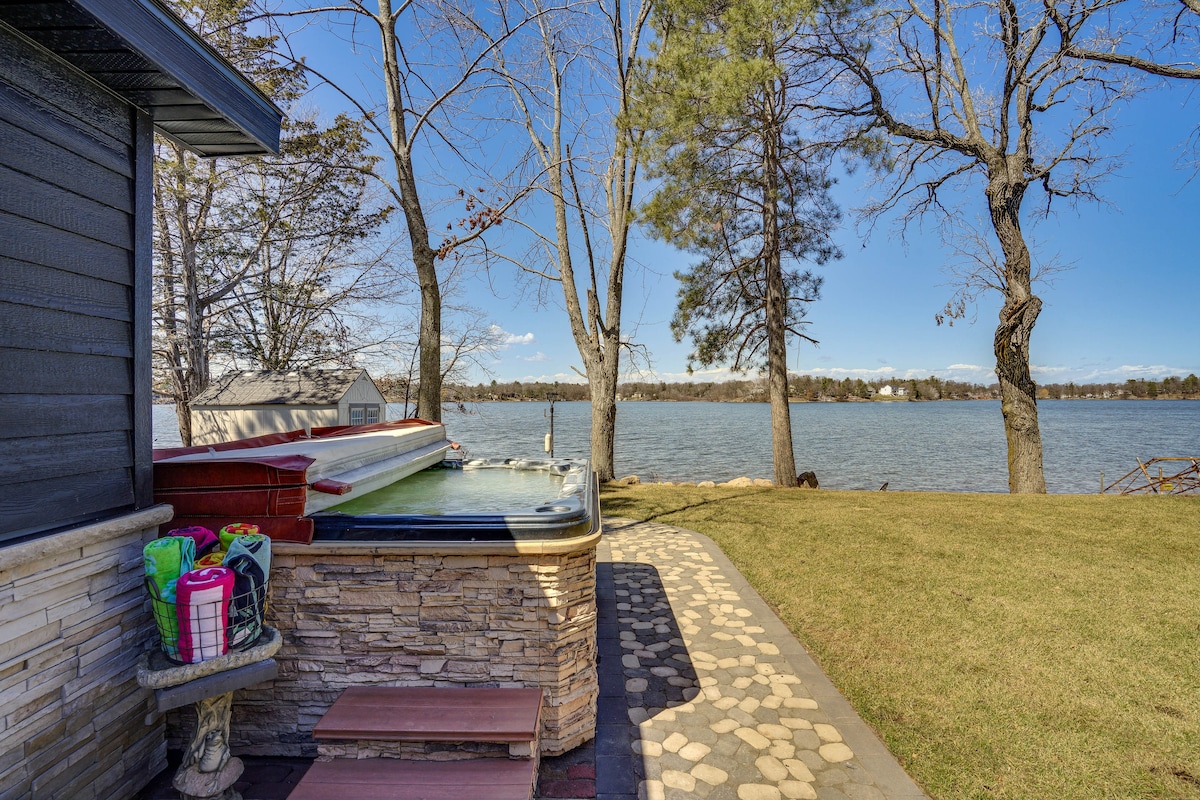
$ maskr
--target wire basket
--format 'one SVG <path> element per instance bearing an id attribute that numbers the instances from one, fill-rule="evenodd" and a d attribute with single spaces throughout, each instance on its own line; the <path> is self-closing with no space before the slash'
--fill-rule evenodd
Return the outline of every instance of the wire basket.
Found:
<path id="1" fill-rule="evenodd" d="M 195 606 L 196 613 L 187 621 L 191 634 L 188 641 L 180 642 L 182 627 L 176 603 L 163 598 L 156 583 L 147 578 L 145 583 L 151 602 L 159 647 L 168 660 L 176 664 L 195 663 L 233 651 L 245 650 L 255 644 L 262 634 L 269 585 L 265 582 L 250 591 L 234 595 L 229 599 L 228 614 L 220 614 L 220 603 Z M 185 659 L 184 655 L 191 655 L 191 661 Z"/>

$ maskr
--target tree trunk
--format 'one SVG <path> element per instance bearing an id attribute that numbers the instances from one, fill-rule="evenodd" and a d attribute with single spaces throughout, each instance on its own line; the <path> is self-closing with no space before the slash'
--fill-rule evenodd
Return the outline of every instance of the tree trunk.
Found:
<path id="1" fill-rule="evenodd" d="M 419 379 L 417 399 L 417 413 L 421 418 L 440 423 L 442 416 L 441 400 L 442 390 L 441 357 L 442 334 L 440 290 L 432 251 L 421 258 L 417 258 L 418 247 L 414 244 L 413 248 L 421 295 L 421 308 L 419 338 Z"/>
<path id="2" fill-rule="evenodd" d="M 193 440 L 193 435 L 190 414 L 190 400 L 176 391 L 174 401 L 178 425 L 180 431 L 182 446 L 187 447 L 192 446 Z"/>
<path id="3" fill-rule="evenodd" d="M 616 295 L 608 297 L 610 316 L 615 304 L 617 323 L 607 330 L 602 323 L 598 303 L 594 255 L 588 242 L 586 222 L 581 211 L 581 235 L 584 240 L 590 280 L 585 309 L 577 288 L 568 215 L 567 171 L 570 165 L 570 153 L 562 141 L 562 83 L 560 78 L 556 83 L 550 142 L 548 148 L 547 178 L 553 203 L 558 267 L 564 300 L 573 338 L 583 361 L 591 393 L 591 436 L 590 463 L 601 482 L 615 479 L 614 446 L 616 415 L 616 394 L 620 346 L 619 335 L 620 296 L 618 282 Z M 610 270 L 622 270 L 623 264 L 611 264 Z M 574 191 L 576 202 L 583 202 Z"/>
<path id="4" fill-rule="evenodd" d="M 622 347 L 621 322 L 624 271 L 638 161 L 632 133 L 614 120 L 614 141 L 604 185 L 611 250 L 603 293 L 597 276 L 602 274 L 589 230 L 591 217 L 576 181 L 575 161 L 562 136 L 566 66 L 562 62 L 560 45 L 551 25 L 542 28 L 545 49 L 543 55 L 553 91 L 548 97 L 553 103 L 549 126 L 549 141 L 544 140 L 530 115 L 517 82 L 508 76 L 519 106 L 526 114 L 526 129 L 544 168 L 554 215 L 554 255 L 572 337 L 583 361 L 591 395 L 591 466 L 601 482 L 615 479 L 616 396 Z M 625 49 L 635 54 L 641 30 L 647 20 L 648 6 L 638 16 L 627 43 L 623 37 L 621 5 L 602 10 L 610 16 L 617 73 L 624 79 L 617 87 L 621 119 L 627 115 L 631 78 Z M 587 271 L 586 276 L 576 275 L 574 256 L 576 246 Z M 570 213 L 577 213 L 578 237 L 573 248 Z M 586 283 L 586 298 L 581 300 L 578 283 Z M 539 5 L 539 14 L 550 9 Z"/>
<path id="5" fill-rule="evenodd" d="M 600 369 L 595 371 L 599 379 L 589 379 L 591 394 L 591 465 L 599 480 L 603 482 L 615 479 L 614 451 L 615 431 L 617 410 L 616 405 L 616 391 L 617 385 L 615 369 L 609 370 L 606 365 L 600 365 Z"/>
<path id="6" fill-rule="evenodd" d="M 763 249 L 766 284 L 765 315 L 767 342 L 768 390 L 771 409 L 771 417 L 774 481 L 777 486 L 797 487 L 797 480 L 788 395 L 785 302 L 778 224 L 778 135 L 779 129 L 773 120 L 764 141 Z"/>
<path id="7" fill-rule="evenodd" d="M 1029 372 L 1027 339 L 1023 346 L 1009 344 L 1006 323 L 1002 322 L 996 333 L 995 348 L 1004 422 L 1008 449 L 1009 487 L 1011 493 L 1047 493 L 1043 470 L 1042 448 L 1035 394 L 1036 389 Z M 1041 303 L 1034 298 L 1037 305 L 1029 311 L 1028 316 L 1035 319 Z M 1016 311 L 1021 318 L 1027 316 L 1024 312 Z"/>
<path id="8" fill-rule="evenodd" d="M 1031 257 L 1020 227 L 1020 206 L 1027 184 L 1021 179 L 1013 180 L 1009 175 L 1021 168 L 1015 164 L 1001 176 L 993 176 L 987 188 L 990 216 L 1005 258 L 1005 301 L 1000 313 L 994 343 L 1008 451 L 1009 487 L 1011 493 L 1046 493 L 1042 447 L 1036 402 L 1036 386 L 1030 374 L 1030 338 L 1043 303 L 1032 291 Z"/>
<path id="9" fill-rule="evenodd" d="M 208 344 L 206 322 L 209 306 L 201 301 L 199 279 L 200 270 L 195 231 L 204 229 L 208 208 L 207 196 L 195 201 L 182 165 L 187 164 L 185 152 L 180 145 L 172 145 L 176 165 L 170 179 L 174 185 L 160 185 L 155 199 L 160 228 L 160 245 L 166 256 L 163 305 L 164 326 L 167 333 L 168 363 L 172 393 L 183 446 L 193 446 L 193 433 L 190 415 L 190 401 L 207 388 L 209 381 Z M 177 252 L 172 252 L 169 217 L 179 237 Z"/>
<path id="10" fill-rule="evenodd" d="M 419 330 L 419 382 L 417 400 L 417 414 L 427 420 L 441 421 L 441 390 L 442 386 L 441 361 L 442 333 L 440 288 L 436 268 L 437 253 L 430 246 L 427 226 L 418 192 L 404 117 L 404 101 L 399 69 L 398 45 L 390 0 L 379 0 L 379 16 L 377 20 L 381 32 L 388 113 L 394 162 L 397 174 L 397 183 L 408 230 L 412 257 L 417 275 L 421 299 L 421 310 Z"/>
<path id="11" fill-rule="evenodd" d="M 190 415 L 190 405 L 193 399 L 205 391 L 210 382 L 210 375 L 208 354 L 207 307 L 201 307 L 197 298 L 196 277 L 198 273 L 194 251 L 188 256 L 185 272 L 188 276 L 184 283 L 187 296 L 187 317 L 185 321 L 186 341 L 184 348 L 186 363 L 180 377 L 182 388 L 176 399 L 182 441 L 185 446 L 192 446 L 192 427 Z"/>

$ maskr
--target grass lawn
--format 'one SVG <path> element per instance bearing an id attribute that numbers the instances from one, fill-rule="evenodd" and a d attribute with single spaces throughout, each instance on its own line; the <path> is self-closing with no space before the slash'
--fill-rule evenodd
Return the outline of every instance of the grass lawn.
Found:
<path id="1" fill-rule="evenodd" d="M 1200 798 L 1200 499 L 1180 497 L 1047 496 L 668 487 L 606 487 L 601 498 L 605 515 L 655 521 L 692 529 L 713 538 L 805 646 L 914 778 L 935 798 Z"/>

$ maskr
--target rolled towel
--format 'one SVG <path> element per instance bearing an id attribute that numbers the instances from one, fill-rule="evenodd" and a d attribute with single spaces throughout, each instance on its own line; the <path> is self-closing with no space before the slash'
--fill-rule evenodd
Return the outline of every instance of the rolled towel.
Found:
<path id="1" fill-rule="evenodd" d="M 152 540 L 144 546 L 143 561 L 148 583 L 152 584 L 151 593 L 154 616 L 164 652 L 173 659 L 179 657 L 178 646 L 179 630 L 176 611 L 174 607 L 177 597 L 177 582 L 181 575 L 192 569 L 195 555 L 195 542 L 189 537 L 168 537 Z"/>
<path id="2" fill-rule="evenodd" d="M 211 567 L 222 566 L 226 553 L 224 550 L 215 550 L 197 559 L 194 564 L 194 568 L 198 569 L 206 567 Z"/>
<path id="3" fill-rule="evenodd" d="M 217 534 L 209 529 L 202 526 L 190 526 L 169 531 L 168 536 L 185 536 L 191 538 L 195 544 L 195 554 L 204 555 L 216 548 L 219 542 Z"/>
<path id="4" fill-rule="evenodd" d="M 208 567 L 186 573 L 179 578 L 177 588 L 177 606 L 179 625 L 179 645 L 180 659 L 185 663 L 196 663 L 228 653 L 226 630 L 229 605 L 234 583 L 234 572 L 224 567 Z"/>
<path id="5" fill-rule="evenodd" d="M 145 544 L 143 552 L 146 575 L 157 586 L 159 598 L 167 602 L 176 602 L 176 582 L 181 575 L 193 568 L 195 557 L 195 542 L 189 537 L 163 537 Z"/>
<path id="6" fill-rule="evenodd" d="M 259 636 L 265 614 L 266 592 L 271 559 L 270 538 L 261 534 L 256 533 L 237 537 L 232 543 L 223 564 L 235 573 L 234 594 L 230 609 L 231 645 L 237 645 L 251 642 Z"/>
<path id="7" fill-rule="evenodd" d="M 257 525 L 246 523 L 232 523 L 222 528 L 219 533 L 220 549 L 229 551 L 231 544 L 238 536 L 258 534 L 260 531 Z"/>

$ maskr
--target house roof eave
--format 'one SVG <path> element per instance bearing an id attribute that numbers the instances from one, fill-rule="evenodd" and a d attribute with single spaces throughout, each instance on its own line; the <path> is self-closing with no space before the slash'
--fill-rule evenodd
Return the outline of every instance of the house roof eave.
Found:
<path id="1" fill-rule="evenodd" d="M 204 157 L 224 155 L 262 155 L 278 153 L 283 112 L 261 91 L 159 0 L 37 0 L 18 4 L 0 4 L 0 19 L 147 113 L 158 132 Z"/>

